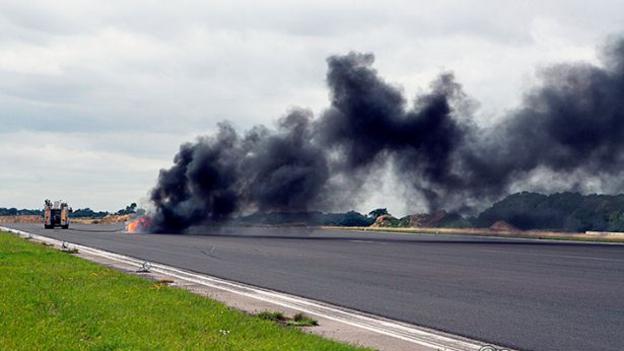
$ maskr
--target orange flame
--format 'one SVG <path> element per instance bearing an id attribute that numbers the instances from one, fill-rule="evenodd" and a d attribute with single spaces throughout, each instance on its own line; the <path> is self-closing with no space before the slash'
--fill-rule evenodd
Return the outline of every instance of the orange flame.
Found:
<path id="1" fill-rule="evenodd" d="M 137 219 L 126 224 L 126 231 L 129 233 L 146 232 L 149 227 L 151 223 L 151 219 L 149 217 L 145 216 Z"/>
<path id="2" fill-rule="evenodd" d="M 135 233 L 139 224 L 138 220 L 134 220 L 136 221 L 129 222 L 126 227 L 126 231 L 129 233 Z"/>

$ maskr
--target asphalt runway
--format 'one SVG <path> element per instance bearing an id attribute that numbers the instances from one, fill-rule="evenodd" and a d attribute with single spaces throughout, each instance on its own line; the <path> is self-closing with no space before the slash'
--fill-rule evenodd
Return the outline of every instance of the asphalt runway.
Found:
<path id="1" fill-rule="evenodd" d="M 124 234 L 116 225 L 74 225 L 68 230 L 44 230 L 41 225 L 16 224 L 11 227 L 135 257 L 319 300 L 461 335 L 524 350 L 621 350 L 624 345 L 624 245 L 615 245 L 422 234 L 402 234 L 317 230 L 302 228 L 205 229 L 201 235 Z"/>

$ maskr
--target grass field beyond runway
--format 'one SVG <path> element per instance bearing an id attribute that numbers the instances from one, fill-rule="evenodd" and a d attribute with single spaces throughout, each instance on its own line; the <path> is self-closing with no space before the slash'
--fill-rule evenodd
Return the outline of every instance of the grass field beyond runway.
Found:
<path id="1" fill-rule="evenodd" d="M 153 282 L 112 270 L 59 251 L 0 232 L 0 350 L 214 350 L 360 350 L 355 348 L 327 340 L 248 315 L 216 302 L 177 288 L 161 286 Z"/>

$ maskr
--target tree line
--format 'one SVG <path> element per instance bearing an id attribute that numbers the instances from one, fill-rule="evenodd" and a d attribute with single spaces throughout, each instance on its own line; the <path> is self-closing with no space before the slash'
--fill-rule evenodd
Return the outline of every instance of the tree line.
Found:
<path id="1" fill-rule="evenodd" d="M 143 209 L 139 208 L 136 203 L 131 203 L 131 204 L 115 212 L 103 211 L 95 211 L 88 207 L 74 210 L 70 213 L 70 217 L 77 218 L 101 218 L 111 214 L 114 215 L 141 214 L 145 212 Z M 9 216 L 36 215 L 43 216 L 43 209 L 28 209 L 6 208 L 0 208 L 0 216 Z"/>

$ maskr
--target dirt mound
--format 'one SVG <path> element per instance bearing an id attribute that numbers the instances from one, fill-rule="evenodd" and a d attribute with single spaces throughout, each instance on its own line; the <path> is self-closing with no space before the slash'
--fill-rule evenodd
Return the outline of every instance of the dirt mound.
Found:
<path id="1" fill-rule="evenodd" d="M 443 210 L 439 210 L 432 213 L 423 213 L 406 216 L 401 219 L 402 226 L 411 227 L 435 227 L 439 226 L 442 221 L 448 216 L 447 212 Z"/>
<path id="2" fill-rule="evenodd" d="M 398 226 L 399 222 L 400 221 L 396 218 L 388 214 L 384 215 L 382 215 L 376 218 L 375 222 L 370 226 L 374 227 L 394 227 Z"/>
<path id="3" fill-rule="evenodd" d="M 132 215 L 108 215 L 101 218 L 80 217 L 78 218 L 70 217 L 70 222 L 84 224 L 104 224 L 123 223 L 129 221 L 133 219 Z M 0 223 L 43 223 L 43 218 L 39 215 L 17 215 L 13 216 L 0 216 Z"/>
<path id="4" fill-rule="evenodd" d="M 519 229 L 508 223 L 504 221 L 501 220 L 497 221 L 488 228 L 493 231 L 506 232 L 513 232 L 520 231 Z"/>
<path id="5" fill-rule="evenodd" d="M 93 218 L 85 217 L 75 218 L 71 218 L 71 222 L 83 224 L 104 224 L 123 223 L 129 221 L 133 219 L 131 215 L 108 215 L 101 218 Z"/>
<path id="6" fill-rule="evenodd" d="M 38 215 L 18 215 L 14 216 L 0 216 L 0 223 L 42 223 L 42 217 Z"/>
<path id="7" fill-rule="evenodd" d="M 134 219 L 134 217 L 130 215 L 107 215 L 101 219 L 100 223 L 106 224 L 115 223 L 122 223 Z"/>
<path id="8" fill-rule="evenodd" d="M 439 227 L 445 220 L 449 218 L 449 214 L 445 210 L 440 210 L 432 213 L 422 213 L 410 215 L 398 219 L 388 214 L 379 216 L 371 226 L 374 227 L 423 227 L 421 228 L 430 227 Z"/>

